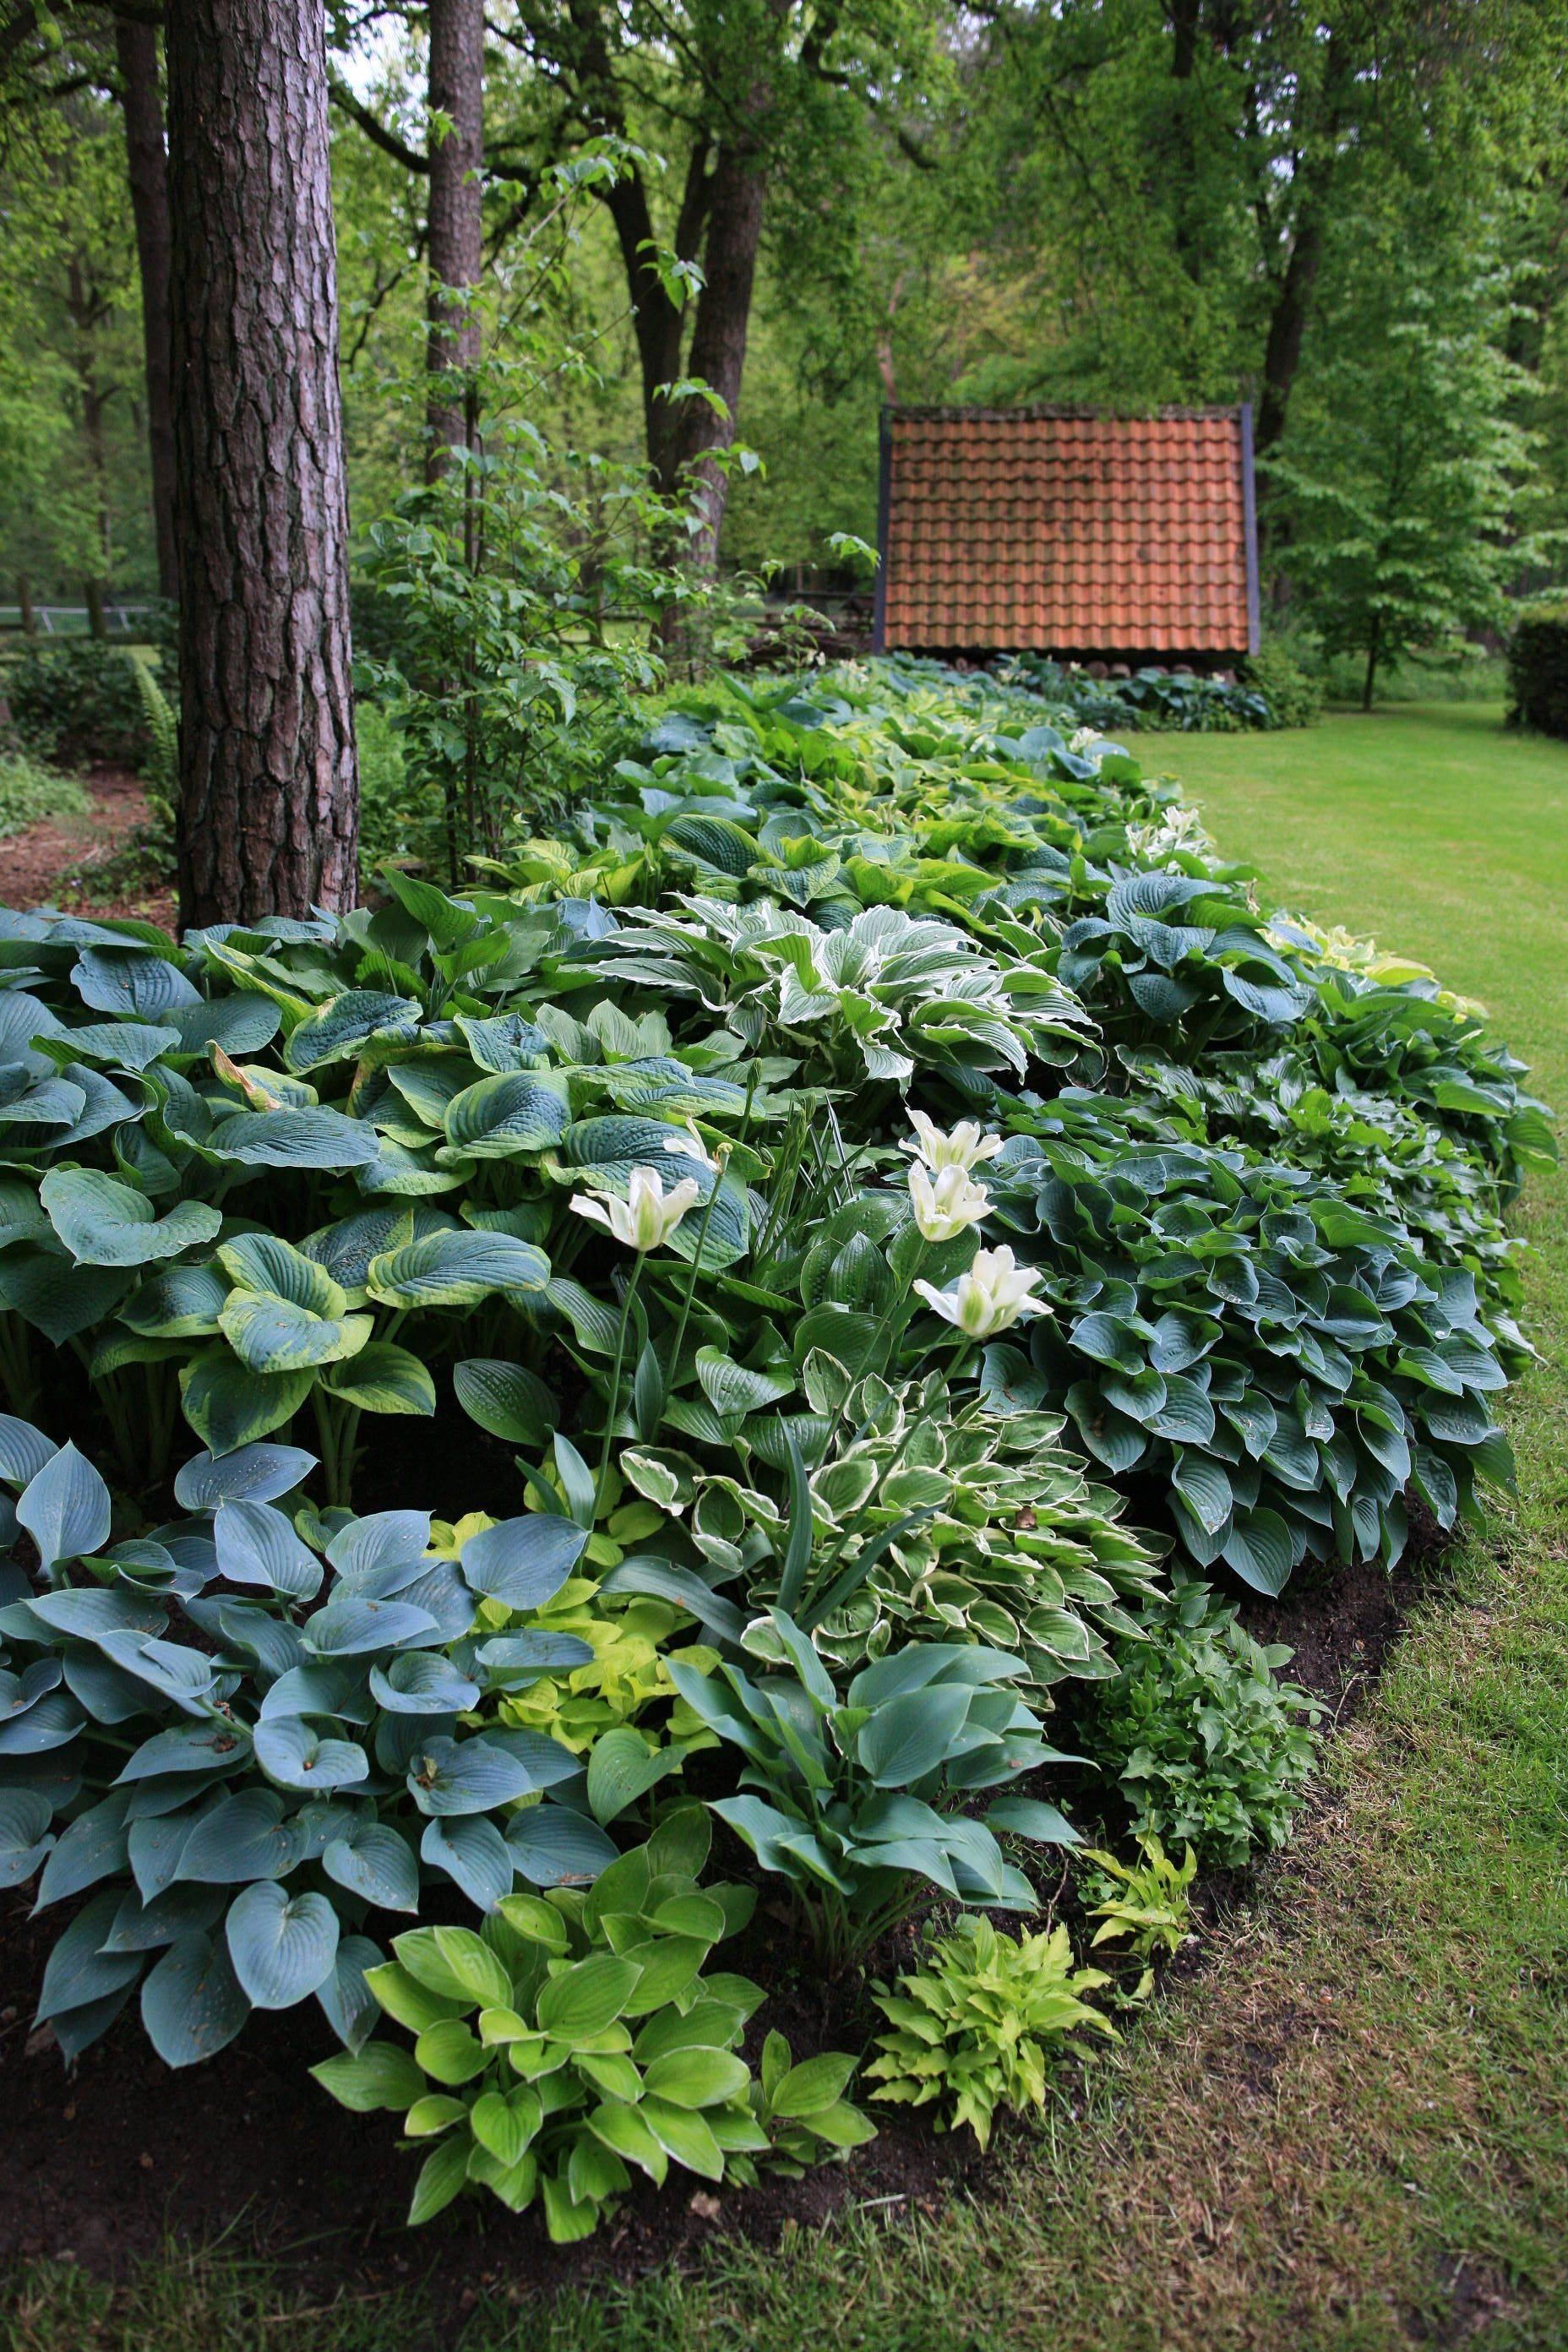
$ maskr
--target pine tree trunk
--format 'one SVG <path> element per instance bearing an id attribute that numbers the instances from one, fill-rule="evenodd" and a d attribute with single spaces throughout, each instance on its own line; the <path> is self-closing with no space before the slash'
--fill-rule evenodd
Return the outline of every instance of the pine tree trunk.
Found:
<path id="1" fill-rule="evenodd" d="M 467 443 L 469 433 L 468 380 L 480 357 L 480 332 L 474 299 L 483 271 L 482 188 L 484 32 L 484 0 L 430 0 L 428 91 L 429 110 L 450 120 L 444 137 L 433 128 L 429 139 L 427 348 L 428 379 L 426 476 L 432 479 L 445 467 L 450 448 Z"/>
<path id="2" fill-rule="evenodd" d="M 170 213 L 155 28 L 150 24 L 115 17 L 116 51 L 126 134 L 129 186 L 139 261 L 154 540 L 160 593 L 171 603 L 177 598 L 178 578 L 174 528 L 174 454 L 170 388 Z"/>
<path id="3" fill-rule="evenodd" d="M 168 0 L 169 177 L 173 234 L 171 309 L 178 556 L 181 580 L 181 746 L 178 817 L 181 918 L 188 925 L 349 907 L 356 898 L 357 782 L 351 678 L 346 497 L 339 383 L 335 245 L 330 192 L 324 12 L 321 0 Z"/>

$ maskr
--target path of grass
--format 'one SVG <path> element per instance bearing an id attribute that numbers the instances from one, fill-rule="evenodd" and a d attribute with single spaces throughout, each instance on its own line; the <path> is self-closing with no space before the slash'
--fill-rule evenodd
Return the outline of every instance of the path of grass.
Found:
<path id="1" fill-rule="evenodd" d="M 1568 1182 L 1535 1186 L 1523 1220 L 1537 1248 L 1529 1280 L 1542 1365 L 1514 1402 L 1521 1498 L 1421 1617 L 1372 1703 L 1339 1743 L 1322 1807 L 1258 1913 L 1232 1921 L 1217 1968 L 1173 1999 L 1109 2071 L 1096 2106 L 1016 2173 L 1002 2203 L 889 2231 L 872 2216 L 773 2255 L 718 2254 L 701 2274 L 537 2312 L 477 2311 L 469 2352 L 1349 2352 L 1463 2342 L 1505 2352 L 1568 2345 Z M 1568 1107 L 1568 749 L 1511 741 L 1490 709 L 1451 706 L 1328 723 L 1297 738 L 1176 739 L 1163 745 L 1227 850 L 1258 859 L 1271 893 L 1430 959 L 1454 984 L 1485 998 L 1549 1097 Z M 35 2271 L 0 2293 L 5 2352 L 239 2352 L 262 2343 L 291 2352 L 415 2352 L 428 2332 L 413 2308 L 374 2304 L 332 2316 L 290 2315 L 286 2277 L 250 2280 L 213 2263 L 154 2270 L 115 2301 L 63 2268 Z"/>

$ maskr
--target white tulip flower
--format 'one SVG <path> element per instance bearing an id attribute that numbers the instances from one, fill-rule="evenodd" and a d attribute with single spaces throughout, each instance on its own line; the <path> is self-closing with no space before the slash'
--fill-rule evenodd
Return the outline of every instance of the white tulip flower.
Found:
<path id="1" fill-rule="evenodd" d="M 971 1339 L 984 1340 L 1010 1327 L 1023 1316 L 1052 1312 L 1047 1303 L 1032 1295 L 1040 1276 L 1037 1270 L 1017 1266 L 1009 1245 L 992 1250 L 979 1248 L 970 1268 L 951 1289 L 940 1291 L 925 1281 L 917 1281 L 912 1287 L 925 1297 L 931 1307 Z"/>
<path id="2" fill-rule="evenodd" d="M 910 1108 L 909 1115 L 918 1139 L 915 1143 L 906 1140 L 900 1148 L 913 1154 L 935 1174 L 953 1167 L 966 1171 L 996 1155 L 1003 1149 L 1003 1137 L 994 1134 L 984 1134 L 976 1122 L 963 1119 L 950 1132 L 942 1132 L 923 1111 Z"/>
<path id="3" fill-rule="evenodd" d="M 925 1241 L 935 1243 L 949 1240 L 984 1218 L 990 1206 L 988 1192 L 972 1181 L 965 1167 L 949 1165 L 934 1176 L 918 1161 L 909 1170 L 909 1186 L 916 1223 Z"/>
<path id="4" fill-rule="evenodd" d="M 683 1178 L 666 1193 L 660 1171 L 650 1166 L 637 1166 L 631 1171 L 628 1200 L 623 1202 L 619 1198 L 574 1195 L 569 1205 L 576 1213 L 605 1226 L 619 1242 L 639 1253 L 648 1252 L 666 1242 L 700 1198 L 700 1187 L 694 1178 Z"/>

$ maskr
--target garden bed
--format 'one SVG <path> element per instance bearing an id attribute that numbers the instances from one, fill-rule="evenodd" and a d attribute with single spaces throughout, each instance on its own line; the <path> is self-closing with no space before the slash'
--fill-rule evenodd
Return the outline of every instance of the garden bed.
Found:
<path id="1" fill-rule="evenodd" d="M 1069 740 L 1029 698 L 873 670 L 773 689 L 723 684 L 665 717 L 559 837 L 521 844 L 467 900 L 395 874 L 378 913 L 169 943 L 145 929 L 8 920 L 11 1086 L 0 1286 L 13 1421 L 0 1433 L 18 1519 L 3 1614 L 13 1723 L 0 1720 L 4 1863 L 62 1906 L 7 1936 L 6 2069 L 16 2084 L 16 2248 L 121 2264 L 170 2221 L 199 2238 L 249 2201 L 263 2244 L 341 2230 L 322 2280 L 395 2276 L 646 2269 L 714 2227 L 766 2234 L 852 2201 L 903 2207 L 981 2180 L 966 2129 L 933 2139 L 913 2089 L 963 2123 L 957 2022 L 910 2046 L 873 1988 L 898 1970 L 958 2012 L 992 1953 L 1031 2036 L 1021 2073 L 982 2046 L 980 2131 L 1064 2083 L 1110 2015 L 1134 2024 L 1139 1976 L 1289 1830 L 1321 1719 L 1365 1687 L 1425 1560 L 1509 1465 L 1489 1402 L 1523 1355 L 1505 1208 L 1551 1133 L 1476 1013 L 1417 968 L 1263 910 L 1174 795 L 1117 750 Z M 414 2166 L 378 2106 L 433 2142 L 416 2208 L 442 2217 L 430 2252 L 393 2234 Z M 78 2070 L 26 2042 L 45 1951 L 41 2003 Z M 992 1905 L 1017 1943 L 967 1923 Z"/>

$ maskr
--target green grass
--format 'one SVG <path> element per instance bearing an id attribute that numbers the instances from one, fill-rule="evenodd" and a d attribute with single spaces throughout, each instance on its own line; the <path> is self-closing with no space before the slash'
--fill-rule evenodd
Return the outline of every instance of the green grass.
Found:
<path id="1" fill-rule="evenodd" d="M 1528 1278 L 1541 1366 L 1511 1402 L 1521 1495 L 1423 1610 L 1372 1700 L 1335 1746 L 1320 1808 L 1257 1908 L 1232 1917 L 1209 1972 L 1163 2000 L 1146 2030 L 1101 2070 L 1086 2115 L 1059 2115 L 993 2200 L 895 2225 L 873 2210 L 765 2253 L 717 2249 L 695 2275 L 575 2296 L 546 2311 L 482 2301 L 467 2323 L 466 2352 L 1370 2352 L 1423 2343 L 1547 2352 L 1568 2338 L 1568 1180 L 1534 1186 L 1522 1220 L 1534 1245 Z M 1156 749 L 1185 779 L 1226 850 L 1258 861 L 1272 894 L 1431 961 L 1454 985 L 1484 998 L 1552 1100 L 1568 1102 L 1568 749 L 1506 737 L 1495 709 L 1452 705 L 1328 722 L 1297 737 L 1165 739 Z M 410 2352 L 437 2338 L 442 2317 L 412 2298 L 301 2311 L 286 2273 L 173 2257 L 110 2294 L 65 2265 L 30 2267 L 0 2289 L 4 2352 L 242 2352 L 263 2343 L 290 2352 Z"/>

